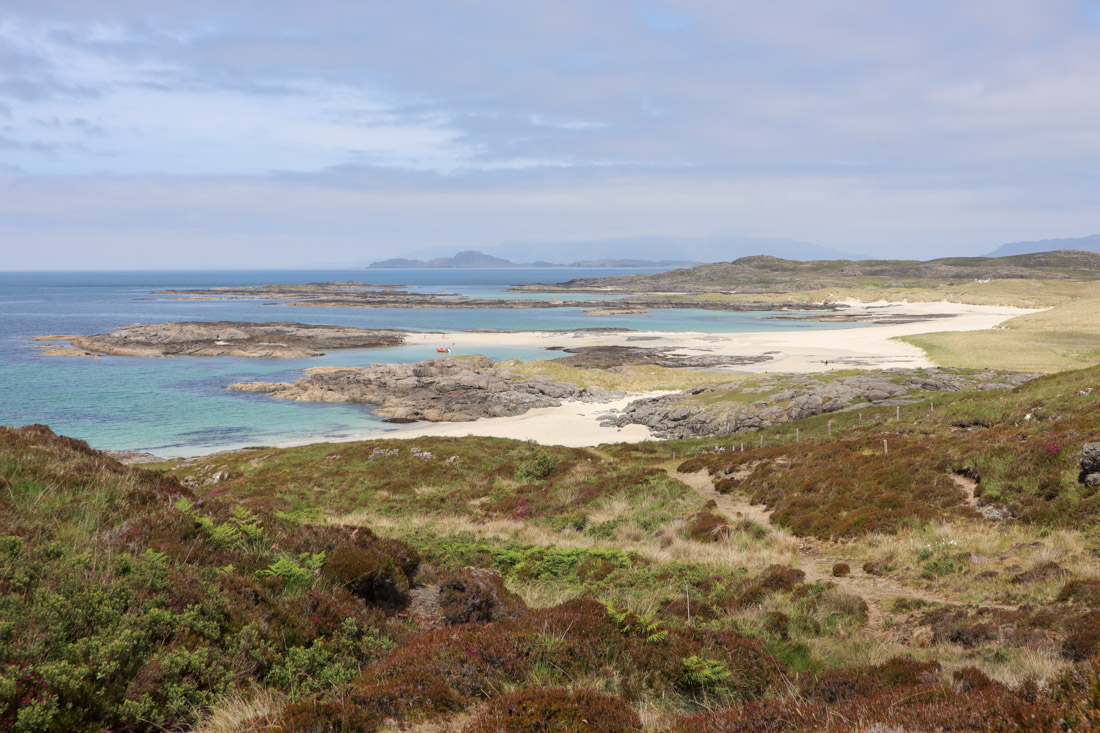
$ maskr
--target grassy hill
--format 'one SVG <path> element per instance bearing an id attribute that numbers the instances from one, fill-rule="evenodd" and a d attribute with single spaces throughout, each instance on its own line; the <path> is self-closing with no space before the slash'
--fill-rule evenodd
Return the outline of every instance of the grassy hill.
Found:
<path id="1" fill-rule="evenodd" d="M 1100 436 L 1096 368 L 1040 378 L 1011 391 L 935 393 L 935 404 L 878 407 L 798 421 L 748 435 L 570 450 L 497 439 L 427 439 L 252 449 L 143 468 L 127 467 L 43 427 L 0 429 L 0 729 L 23 731 L 173 730 L 368 731 L 427 725 L 433 731 L 870 730 L 877 724 L 908 730 L 1085 730 L 1097 720 L 1094 658 L 1100 642 L 1100 539 L 1096 490 L 1084 486 L 1076 464 L 1082 443 Z"/>
<path id="2" fill-rule="evenodd" d="M 926 287 L 962 280 L 1095 280 L 1100 279 L 1100 253 L 1059 249 L 1058 251 L 990 258 L 945 258 L 927 261 L 907 260 L 818 260 L 801 262 L 766 256 L 745 257 L 729 262 L 719 262 L 654 274 L 642 274 L 603 278 L 576 279 L 556 285 L 524 285 L 515 289 L 538 292 L 599 290 L 603 291 L 697 293 L 714 292 L 747 294 L 788 293 L 840 287 Z"/>

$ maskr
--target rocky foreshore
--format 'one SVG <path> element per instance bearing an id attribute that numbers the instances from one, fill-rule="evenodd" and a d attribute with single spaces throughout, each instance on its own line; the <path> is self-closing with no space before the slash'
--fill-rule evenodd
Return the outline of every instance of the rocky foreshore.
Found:
<path id="1" fill-rule="evenodd" d="M 665 309 L 684 308 L 738 312 L 761 311 L 835 311 L 849 308 L 843 303 L 818 304 L 795 302 L 746 302 L 715 300 L 685 300 L 640 292 L 618 299 L 575 300 L 552 297 L 540 299 L 530 298 L 474 298 L 448 293 L 418 292 L 357 282 L 336 282 L 301 285 L 273 285 L 221 288 L 156 291 L 156 295 L 169 295 L 171 300 L 261 299 L 273 304 L 307 307 L 376 308 L 519 309 L 544 308 L 577 308 L 596 316 L 643 314 L 649 309 Z"/>
<path id="2" fill-rule="evenodd" d="M 808 377 L 775 376 L 747 382 L 698 387 L 682 393 L 640 399 L 631 403 L 618 414 L 604 419 L 605 424 L 621 427 L 630 424 L 642 424 L 661 438 L 685 438 L 726 434 L 767 427 L 824 413 L 857 409 L 868 404 L 908 404 L 919 401 L 922 393 L 933 391 L 958 391 L 964 389 L 995 390 L 1010 389 L 1041 375 L 989 371 L 970 373 L 962 370 L 932 368 L 923 370 L 894 369 L 876 373 L 827 379 Z"/>
<path id="3" fill-rule="evenodd" d="M 399 331 L 316 325 L 291 322 L 178 322 L 158 324 L 141 324 L 120 328 L 105 334 L 40 336 L 36 340 L 46 342 L 69 342 L 71 347 L 55 347 L 46 353 L 66 353 L 150 357 L 185 356 L 228 356 L 258 358 L 302 358 L 322 355 L 324 349 L 364 348 L 397 345 L 404 342 L 405 334 Z"/>
<path id="4" fill-rule="evenodd" d="M 364 403 L 378 405 L 374 414 L 400 421 L 464 422 L 483 418 L 521 415 L 534 408 L 561 406 L 564 401 L 608 402 L 623 398 L 627 393 L 608 391 L 598 387 L 582 388 L 572 384 L 558 383 L 545 376 L 522 378 L 505 369 L 494 367 L 490 358 L 479 356 L 434 359 L 413 364 L 377 364 L 364 368 L 321 367 L 307 370 L 306 377 L 291 384 L 283 383 L 248 382 L 229 385 L 230 390 L 265 393 L 280 399 L 319 402 Z"/>

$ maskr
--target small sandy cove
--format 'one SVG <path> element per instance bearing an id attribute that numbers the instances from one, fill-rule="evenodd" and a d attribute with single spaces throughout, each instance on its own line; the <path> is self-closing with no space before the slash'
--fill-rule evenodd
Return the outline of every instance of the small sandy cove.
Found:
<path id="1" fill-rule="evenodd" d="M 919 348 L 890 339 L 900 336 L 943 331 L 967 331 L 991 329 L 1011 318 L 1036 311 L 1010 307 L 969 305 L 941 302 L 930 303 L 850 302 L 845 314 L 865 313 L 878 316 L 938 316 L 929 320 L 891 325 L 860 324 L 854 327 L 719 334 L 698 332 L 545 332 L 411 334 L 407 342 L 413 344 L 422 339 L 426 345 L 451 347 L 453 355 L 480 353 L 494 346 L 531 347 L 616 345 L 675 348 L 675 353 L 689 355 L 773 355 L 768 362 L 722 369 L 732 374 L 761 373 L 811 373 L 842 369 L 916 368 L 934 366 Z M 653 438 L 648 428 L 636 424 L 620 428 L 599 426 L 598 416 L 645 395 L 637 395 L 608 404 L 566 403 L 559 407 L 537 409 L 516 417 L 489 418 L 466 423 L 439 423 L 361 434 L 346 440 L 360 440 L 430 436 L 481 436 L 531 440 L 541 444 L 579 447 L 618 442 L 639 442 Z M 563 354 L 548 350 L 548 360 Z"/>

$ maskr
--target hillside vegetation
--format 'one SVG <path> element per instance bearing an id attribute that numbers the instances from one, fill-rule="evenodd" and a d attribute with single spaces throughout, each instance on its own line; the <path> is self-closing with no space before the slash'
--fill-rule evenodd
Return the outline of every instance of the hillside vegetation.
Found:
<path id="1" fill-rule="evenodd" d="M 370 731 L 425 724 L 437 731 L 846 730 L 1085 730 L 1097 720 L 1094 658 L 1100 642 L 1100 576 L 1097 491 L 1081 482 L 1080 446 L 1100 433 L 1095 391 L 1100 371 L 1089 369 L 1034 380 L 1010 391 L 935 393 L 933 405 L 876 406 L 795 421 L 745 435 L 572 449 L 479 438 L 324 444 L 285 449 L 260 448 L 131 469 L 41 426 L 0 431 L 0 728 L 22 731 L 164 730 Z"/>
<path id="2" fill-rule="evenodd" d="M 1096 281 L 1100 276 L 1100 253 L 1074 250 L 1057 251 L 992 258 L 944 258 L 926 261 L 908 260 L 833 260 L 795 261 L 762 255 L 741 258 L 730 262 L 717 262 L 655 274 L 635 274 L 606 278 L 582 278 L 555 285 L 522 285 L 513 289 L 537 292 L 598 290 L 632 292 L 781 294 L 841 287 L 929 287 L 962 280 L 1003 280 L 1007 279 Z"/>

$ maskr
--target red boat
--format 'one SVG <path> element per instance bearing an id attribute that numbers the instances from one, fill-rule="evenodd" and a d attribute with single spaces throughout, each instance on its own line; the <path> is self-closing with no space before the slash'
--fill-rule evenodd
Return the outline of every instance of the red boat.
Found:
<path id="1" fill-rule="evenodd" d="M 441 347 L 437 347 L 435 351 L 442 353 L 450 353 L 450 349 Z"/>

